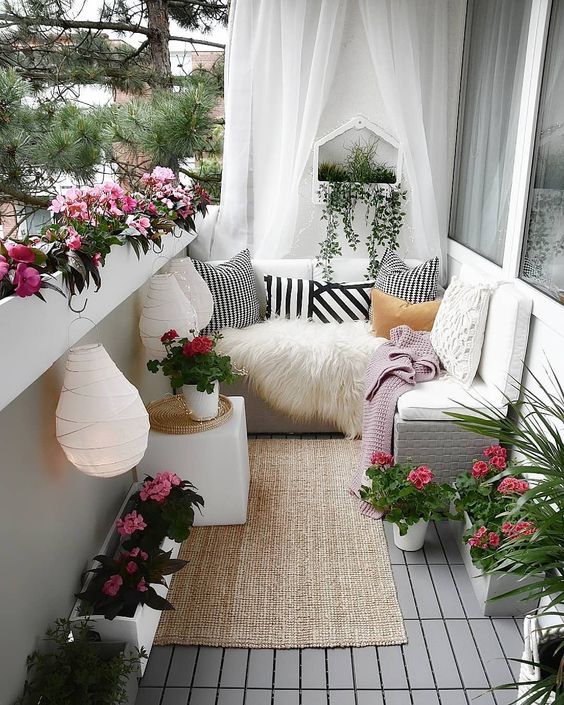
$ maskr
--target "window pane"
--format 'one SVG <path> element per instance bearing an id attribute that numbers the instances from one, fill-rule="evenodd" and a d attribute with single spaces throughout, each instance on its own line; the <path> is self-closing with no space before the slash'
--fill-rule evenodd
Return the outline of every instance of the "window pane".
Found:
<path id="1" fill-rule="evenodd" d="M 476 0 L 470 2 L 466 34 L 465 79 L 460 119 L 458 169 L 458 182 L 455 195 L 451 237 L 498 264 L 502 263 L 512 176 L 516 133 L 522 85 L 524 60 L 530 12 L 531 0 Z"/>
<path id="2" fill-rule="evenodd" d="M 521 270 L 522 278 L 564 303 L 564 0 L 555 0 L 549 31 L 539 115 L 533 180 L 529 201 L 530 210 L 526 241 L 523 251 Z"/>

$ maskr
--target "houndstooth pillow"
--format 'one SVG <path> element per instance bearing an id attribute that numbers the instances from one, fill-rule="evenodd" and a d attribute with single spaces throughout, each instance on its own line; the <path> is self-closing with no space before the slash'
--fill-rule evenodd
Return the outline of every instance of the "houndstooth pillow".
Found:
<path id="1" fill-rule="evenodd" d="M 209 263 L 194 260 L 194 265 L 197 271 L 206 282 L 213 296 L 214 309 L 211 321 L 201 334 L 208 335 L 227 327 L 236 328 L 244 328 L 253 324 L 260 322 L 259 303 L 249 249 L 245 249 L 227 262 L 213 265 Z"/>
<path id="2" fill-rule="evenodd" d="M 437 277 L 439 262 L 438 257 L 432 258 L 421 264 L 411 268 L 407 266 L 399 256 L 393 251 L 388 249 L 384 254 L 375 281 L 375 287 L 384 292 L 413 304 L 434 300 L 436 296 Z"/>

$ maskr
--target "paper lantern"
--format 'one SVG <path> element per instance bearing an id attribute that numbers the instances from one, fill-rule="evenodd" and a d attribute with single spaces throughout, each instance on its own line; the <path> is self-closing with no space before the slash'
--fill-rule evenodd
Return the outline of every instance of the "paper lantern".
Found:
<path id="1" fill-rule="evenodd" d="M 67 358 L 63 385 L 56 412 L 56 436 L 68 459 L 73 465 L 86 474 L 101 477 L 112 477 L 129 471 L 141 460 L 147 447 L 149 430 L 149 416 L 137 390 L 119 370 L 101 344 L 77 346 L 70 350 Z"/>
<path id="2" fill-rule="evenodd" d="M 206 282 L 197 271 L 190 256 L 171 260 L 169 267 L 169 271 L 174 274 L 183 292 L 195 309 L 197 318 L 197 329 L 202 330 L 210 323 L 213 313 L 214 307 L 213 296 Z"/>
<path id="3" fill-rule="evenodd" d="M 162 334 L 172 329 L 177 331 L 180 337 L 193 337 L 192 331 L 197 330 L 197 319 L 195 309 L 183 293 L 175 276 L 171 273 L 155 275 L 151 278 L 146 296 L 140 321 L 140 330 L 141 338 L 146 349 L 154 357 L 162 359 L 167 352 L 160 341 Z"/>

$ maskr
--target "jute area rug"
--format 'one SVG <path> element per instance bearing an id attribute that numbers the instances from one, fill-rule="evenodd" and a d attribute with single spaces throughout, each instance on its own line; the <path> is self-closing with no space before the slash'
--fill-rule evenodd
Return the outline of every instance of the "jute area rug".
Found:
<path id="1" fill-rule="evenodd" d="M 174 577 L 168 598 L 177 609 L 162 614 L 155 644 L 169 644 L 259 648 L 283 648 L 389 645 L 406 643 L 406 636 L 394 584 L 382 522 L 366 519 L 360 515 L 347 491 L 347 483 L 355 470 L 359 450 L 358 441 L 340 440 L 261 440 L 249 441 L 251 482 L 247 523 L 242 526 L 194 527 L 179 556 L 189 561 L 189 565 Z"/>

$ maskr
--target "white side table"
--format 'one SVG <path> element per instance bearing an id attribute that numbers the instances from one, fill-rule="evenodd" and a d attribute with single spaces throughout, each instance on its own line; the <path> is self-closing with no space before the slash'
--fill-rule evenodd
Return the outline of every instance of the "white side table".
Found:
<path id="1" fill-rule="evenodd" d="M 201 514 L 196 510 L 194 526 L 244 524 L 246 520 L 249 483 L 249 464 L 244 397 L 229 397 L 233 407 L 232 417 L 225 423 L 215 429 L 198 433 L 181 435 L 165 434 L 151 429 L 147 450 L 143 459 L 138 465 L 139 480 L 146 474 L 153 476 L 160 471 L 169 471 L 194 484 L 205 503 Z"/>

